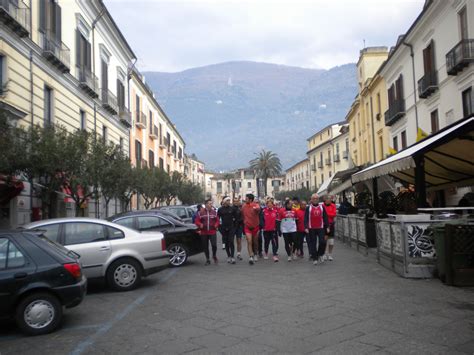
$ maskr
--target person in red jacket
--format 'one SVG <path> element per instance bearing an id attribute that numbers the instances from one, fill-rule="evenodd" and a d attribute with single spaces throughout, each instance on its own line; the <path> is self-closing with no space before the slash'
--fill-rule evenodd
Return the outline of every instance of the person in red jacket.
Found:
<path id="1" fill-rule="evenodd" d="M 328 217 L 329 229 L 326 234 L 327 246 L 326 250 L 325 259 L 331 261 L 333 260 L 332 253 L 334 246 L 334 224 L 335 218 L 337 214 L 337 209 L 336 205 L 332 202 L 332 196 L 328 195 L 325 197 L 323 206 L 325 210 Z"/>
<path id="2" fill-rule="evenodd" d="M 297 252 L 299 257 L 302 258 L 304 257 L 304 249 L 303 251 L 304 242 L 306 235 L 304 221 L 305 212 L 307 205 L 306 201 L 302 200 L 299 204 L 299 208 L 295 209 L 295 211 L 297 218 L 297 246 L 296 244 Z"/>
<path id="3" fill-rule="evenodd" d="M 307 240 L 309 253 L 314 265 L 317 265 L 318 263 L 323 261 L 322 256 L 324 255 L 326 246 L 325 235 L 325 231 L 328 232 L 328 220 L 326 210 L 319 203 L 319 197 L 316 193 L 311 196 L 311 201 L 305 212 L 305 231 L 307 234 Z"/>
<path id="4" fill-rule="evenodd" d="M 263 209 L 264 227 L 263 225 L 264 245 L 264 259 L 267 260 L 268 256 L 269 244 L 272 244 L 273 261 L 278 263 L 278 239 L 277 230 L 278 210 L 274 205 L 274 201 L 271 197 L 267 201 L 267 207 Z"/>
<path id="5" fill-rule="evenodd" d="M 205 265 L 210 265 L 209 242 L 211 243 L 213 258 L 214 261 L 217 265 L 218 261 L 216 254 L 217 252 L 217 246 L 216 233 L 219 226 L 219 218 L 215 209 L 213 208 L 211 199 L 205 200 L 205 208 L 199 211 L 196 217 L 195 222 L 199 230 L 201 237 L 202 246 L 206 257 L 206 261 Z"/>
<path id="6" fill-rule="evenodd" d="M 244 229 L 244 233 L 246 237 L 249 256 L 249 264 L 253 265 L 256 260 L 257 262 L 258 245 L 258 241 L 260 218 L 259 219 L 260 208 L 259 204 L 254 202 L 254 198 L 255 198 L 253 194 L 247 194 L 246 197 L 245 203 L 242 207 L 241 210 L 243 221 Z"/>

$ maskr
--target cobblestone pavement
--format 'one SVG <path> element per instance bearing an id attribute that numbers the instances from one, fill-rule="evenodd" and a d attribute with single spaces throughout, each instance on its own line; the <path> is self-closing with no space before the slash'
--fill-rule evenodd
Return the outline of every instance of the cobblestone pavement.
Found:
<path id="1" fill-rule="evenodd" d="M 250 267 L 246 261 L 233 265 L 225 264 L 223 251 L 219 249 L 220 265 L 203 266 L 203 255 L 194 256 L 186 267 L 175 269 L 167 269 L 147 279 L 139 289 L 126 293 L 113 293 L 101 286 L 92 285 L 90 293 L 81 306 L 66 311 L 62 328 L 53 334 L 37 337 L 23 337 L 10 322 L 0 325 L 0 354 L 66 354 L 223 353 L 324 353 L 333 354 L 386 353 L 443 354 L 474 353 L 474 288 L 463 289 L 445 286 L 437 280 L 404 280 L 376 263 L 374 258 L 364 256 L 342 244 L 335 244 L 335 260 L 316 267 L 306 260 L 272 262 L 262 260 Z"/>

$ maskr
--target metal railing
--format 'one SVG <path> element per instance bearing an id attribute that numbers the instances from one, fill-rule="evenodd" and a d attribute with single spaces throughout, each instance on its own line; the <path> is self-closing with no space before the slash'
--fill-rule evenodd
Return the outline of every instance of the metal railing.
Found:
<path id="1" fill-rule="evenodd" d="M 348 151 L 344 151 L 342 154 L 343 159 L 348 159 Z"/>
<path id="2" fill-rule="evenodd" d="M 318 168 L 323 168 L 323 161 L 319 161 L 317 164 Z"/>
<path id="3" fill-rule="evenodd" d="M 139 111 L 136 111 L 136 119 L 135 123 L 137 127 L 144 128 L 148 127 L 147 126 L 147 121 L 146 116 L 143 112 Z"/>
<path id="4" fill-rule="evenodd" d="M 149 134 L 152 139 L 158 139 L 158 127 L 155 125 L 153 125 L 150 129 Z"/>
<path id="5" fill-rule="evenodd" d="M 125 107 L 119 107 L 119 117 L 122 123 L 127 126 L 130 127 L 131 127 L 132 122 L 131 115 L 130 111 Z"/>
<path id="6" fill-rule="evenodd" d="M 50 32 L 40 32 L 40 45 L 43 50 L 43 54 L 46 58 L 63 71 L 65 72 L 69 71 L 70 65 L 70 49 L 62 42 L 57 40 L 55 34 Z"/>
<path id="7" fill-rule="evenodd" d="M 311 164 L 311 171 L 316 171 L 316 165 L 315 164 Z"/>
<path id="8" fill-rule="evenodd" d="M 419 80 L 418 81 L 418 93 L 420 98 L 426 98 L 428 97 L 437 90 L 438 90 L 438 82 L 437 71 L 430 71 L 432 72 L 425 73 L 425 75 Z"/>
<path id="9" fill-rule="evenodd" d="M 333 159 L 335 163 L 336 162 L 339 162 L 340 160 L 340 155 L 339 154 L 335 154 Z"/>
<path id="10" fill-rule="evenodd" d="M 84 89 L 86 89 L 91 96 L 97 97 L 98 85 L 98 77 L 89 70 L 90 69 L 84 68 L 78 68 L 78 79 L 80 86 Z"/>
<path id="11" fill-rule="evenodd" d="M 117 97 L 109 90 L 105 88 L 102 88 L 101 93 L 101 98 L 104 108 L 108 109 L 110 111 L 115 114 L 118 113 L 119 109 Z"/>
<path id="12" fill-rule="evenodd" d="M 446 67 L 448 75 L 455 75 L 471 63 L 474 62 L 474 39 L 463 39 L 454 47 L 446 54 Z"/>
<path id="13" fill-rule="evenodd" d="M 326 166 L 327 165 L 331 165 L 332 163 L 331 158 L 326 158 L 325 161 Z"/>
<path id="14" fill-rule="evenodd" d="M 0 0 L 0 21 L 4 22 L 8 26 L 14 31 L 18 33 L 22 38 L 28 35 L 30 31 L 30 20 L 31 12 L 29 7 L 24 1 L 20 0 L 15 1 L 9 0 Z"/>
<path id="15" fill-rule="evenodd" d="M 402 98 L 401 100 L 397 100 L 392 102 L 393 103 L 389 105 L 389 109 L 385 112 L 384 117 L 385 115 L 385 122 L 386 126 L 390 126 L 394 124 L 397 120 L 405 115 L 405 102 Z"/>

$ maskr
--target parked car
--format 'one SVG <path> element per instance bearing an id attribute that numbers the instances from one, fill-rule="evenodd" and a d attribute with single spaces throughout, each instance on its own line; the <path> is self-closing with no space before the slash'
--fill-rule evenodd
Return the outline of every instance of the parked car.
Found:
<path id="1" fill-rule="evenodd" d="M 188 223 L 192 223 L 192 218 L 195 212 L 196 212 L 196 208 L 192 208 L 191 206 L 177 205 L 173 205 L 175 206 L 164 206 L 157 208 L 158 210 L 170 212 L 174 214 L 180 218 L 185 222 Z"/>
<path id="2" fill-rule="evenodd" d="M 14 318 L 19 328 L 26 333 L 33 335 L 46 334 L 56 329 L 60 324 L 64 307 L 69 308 L 79 305 L 85 296 L 87 285 L 87 281 L 83 274 L 77 255 L 37 234 L 25 231 L 2 231 L 0 235 L 0 318 Z"/>
<path id="3" fill-rule="evenodd" d="M 189 256 L 203 252 L 201 241 L 195 225 L 181 222 L 162 213 L 164 211 L 158 210 L 147 210 L 145 211 L 133 211 L 124 213 L 108 218 L 110 221 L 136 230 L 141 232 L 158 231 L 163 232 L 169 256 L 169 262 L 171 266 L 177 267 L 183 265 L 187 260 Z"/>
<path id="4" fill-rule="evenodd" d="M 127 291 L 136 288 L 143 277 L 159 271 L 162 266 L 167 264 L 168 256 L 164 236 L 160 231 L 144 234 L 140 233 L 125 226 L 98 219 L 88 218 L 60 218 L 36 222 L 26 225 L 26 229 L 41 230 L 46 237 L 81 255 L 81 260 L 86 278 L 105 278 L 109 286 L 118 291 Z"/>

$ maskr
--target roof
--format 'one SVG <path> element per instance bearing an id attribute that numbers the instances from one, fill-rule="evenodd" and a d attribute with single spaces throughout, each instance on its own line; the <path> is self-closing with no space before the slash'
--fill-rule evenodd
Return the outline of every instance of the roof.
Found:
<path id="1" fill-rule="evenodd" d="M 424 156 L 425 183 L 428 189 L 441 189 L 453 186 L 470 186 L 474 184 L 474 115 L 470 116 L 455 123 L 394 155 L 371 166 L 353 175 L 351 182 L 355 183 L 375 178 L 384 175 L 391 175 L 405 182 L 414 183 L 416 160 Z"/>
<path id="2" fill-rule="evenodd" d="M 309 162 L 309 158 L 306 158 L 294 164 L 290 167 L 287 169 L 285 170 L 288 171 L 294 168 L 298 165 L 306 161 L 307 161 Z"/>
<path id="3" fill-rule="evenodd" d="M 309 141 L 315 136 L 316 136 L 323 131 L 335 125 L 340 125 L 347 124 L 347 122 L 345 121 L 342 121 L 338 122 L 332 123 L 326 126 L 318 131 L 308 138 L 307 137 L 307 141 Z"/>

